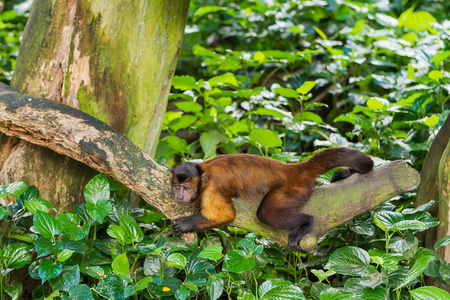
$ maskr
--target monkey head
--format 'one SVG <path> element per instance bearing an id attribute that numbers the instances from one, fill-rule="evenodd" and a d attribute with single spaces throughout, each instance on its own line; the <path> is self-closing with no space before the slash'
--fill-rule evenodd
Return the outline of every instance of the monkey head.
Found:
<path id="1" fill-rule="evenodd" d="M 176 203 L 181 204 L 188 204 L 196 200 L 199 194 L 200 187 L 201 183 L 201 176 L 203 172 L 201 169 L 199 164 L 195 163 L 184 162 L 174 167 L 172 171 L 172 190 Z"/>

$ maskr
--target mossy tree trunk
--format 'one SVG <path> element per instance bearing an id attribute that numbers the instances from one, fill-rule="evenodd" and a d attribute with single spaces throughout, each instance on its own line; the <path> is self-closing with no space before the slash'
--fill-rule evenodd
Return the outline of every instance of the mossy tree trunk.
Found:
<path id="1" fill-rule="evenodd" d="M 421 173 L 421 182 L 418 189 L 416 201 L 416 205 L 419 206 L 432 200 L 437 201 L 437 204 L 433 205 L 429 210 L 432 215 L 439 218 L 439 225 L 424 232 L 421 236 L 424 246 L 433 249 L 436 242 L 443 237 L 450 235 L 450 142 L 450 118 L 447 118 L 434 140 L 426 157 Z M 446 261 L 450 261 L 450 246 L 443 246 L 438 249 L 438 253 L 444 257 Z M 450 292 L 450 287 L 439 283 L 433 279 L 429 279 L 429 283 L 440 287 Z"/>
<path id="2" fill-rule="evenodd" d="M 167 1 L 163 0 L 148 1 L 104 0 L 35 0 L 25 29 L 13 79 L 12 86 L 24 94 L 48 98 L 77 108 L 101 120 L 129 138 L 149 155 L 154 155 L 167 103 L 167 98 L 181 45 L 190 0 Z M 94 175 L 95 171 L 78 162 L 45 149 L 14 138 L 2 136 L 0 140 L 0 184 L 5 184 L 19 179 L 39 187 L 43 197 L 61 207 L 70 207 L 82 197 L 84 184 Z"/>

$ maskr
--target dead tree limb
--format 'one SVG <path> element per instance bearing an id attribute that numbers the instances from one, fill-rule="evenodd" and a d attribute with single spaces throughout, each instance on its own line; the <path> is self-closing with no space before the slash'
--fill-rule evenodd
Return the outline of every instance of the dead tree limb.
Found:
<path id="1" fill-rule="evenodd" d="M 170 219 L 193 213 L 197 208 L 190 206 L 179 207 L 174 203 L 170 190 L 170 173 L 144 153 L 128 139 L 100 121 L 74 108 L 51 100 L 23 95 L 6 85 L 0 83 L 0 131 L 8 135 L 17 137 L 32 143 L 49 148 L 56 152 L 73 158 L 118 181 L 141 196 L 147 202 L 162 212 Z M 415 188 L 419 183 L 419 174 L 402 161 L 398 161 L 386 164 L 365 175 L 355 175 L 343 181 L 317 188 L 310 202 L 302 210 L 314 216 L 316 220 L 312 233 L 301 241 L 302 249 L 309 250 L 315 246 L 319 237 L 334 228 L 371 209 L 394 196 Z M 231 225 L 254 231 L 283 246 L 287 246 L 287 232 L 280 232 L 260 223 L 256 218 L 257 201 L 244 201 L 236 198 L 233 202 L 238 212 L 236 219 Z"/>

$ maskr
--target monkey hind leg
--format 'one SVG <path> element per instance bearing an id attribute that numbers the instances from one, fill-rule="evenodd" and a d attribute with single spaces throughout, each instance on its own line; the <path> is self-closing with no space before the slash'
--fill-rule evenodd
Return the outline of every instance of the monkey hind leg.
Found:
<path id="1" fill-rule="evenodd" d="M 300 208 L 309 200 L 310 192 L 306 189 L 303 191 L 299 189 L 294 190 L 279 188 L 268 193 L 263 199 L 258 209 L 257 214 L 258 219 L 263 223 L 271 226 L 276 229 L 283 230 L 290 230 L 288 241 L 289 247 L 296 250 L 300 250 L 298 243 L 304 235 L 310 232 L 313 224 L 313 216 L 300 212 Z"/>

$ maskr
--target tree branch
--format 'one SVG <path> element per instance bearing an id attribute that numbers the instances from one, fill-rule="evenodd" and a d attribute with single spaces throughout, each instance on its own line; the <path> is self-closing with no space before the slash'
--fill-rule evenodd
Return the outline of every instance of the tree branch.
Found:
<path id="1" fill-rule="evenodd" d="M 118 181 L 141 196 L 147 202 L 162 212 L 172 220 L 181 216 L 192 214 L 197 208 L 190 206 L 177 206 L 173 200 L 170 189 L 170 173 L 144 153 L 127 138 L 100 121 L 76 109 L 58 102 L 46 99 L 22 95 L 6 85 L 0 83 L 0 131 L 8 135 L 18 137 L 34 144 L 46 147 L 77 160 L 102 173 Z M 316 244 L 319 237 L 334 228 L 371 209 L 394 196 L 415 188 L 419 183 L 419 174 L 402 161 L 397 161 L 386 164 L 365 175 L 354 175 L 343 181 L 317 188 L 311 200 L 302 210 L 314 216 L 315 220 L 312 232 L 299 243 L 306 250 L 311 250 Z M 259 201 L 244 201 L 236 198 L 233 202 L 238 213 L 231 225 L 253 231 L 257 230 L 260 235 L 287 247 L 287 232 L 277 231 L 259 222 L 255 216 Z"/>

